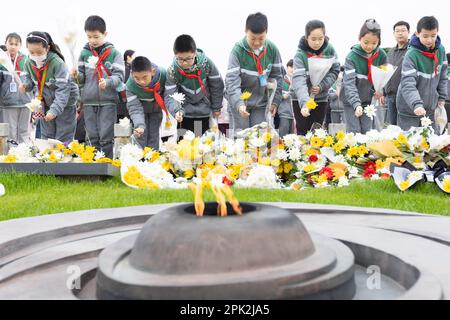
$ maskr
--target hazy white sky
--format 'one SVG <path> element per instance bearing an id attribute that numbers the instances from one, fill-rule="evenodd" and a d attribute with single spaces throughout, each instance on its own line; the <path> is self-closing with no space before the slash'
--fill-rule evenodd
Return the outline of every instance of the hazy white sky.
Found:
<path id="1" fill-rule="evenodd" d="M 304 26 L 310 19 L 319 19 L 325 22 L 330 40 L 337 50 L 340 60 L 343 61 L 351 46 L 357 42 L 359 30 L 365 19 L 374 18 L 379 22 L 382 28 L 382 47 L 393 46 L 394 42 L 392 31 L 393 24 L 399 20 L 408 21 L 414 31 L 418 20 L 425 15 L 435 15 L 440 23 L 440 35 L 445 46 L 450 50 L 450 2 L 443 0 L 412 0 L 406 1 L 388 0 L 366 1 L 340 0 L 302 1 L 252 0 L 224 0 L 220 1 L 202 0 L 172 0 L 158 1 L 130 0 L 126 1 L 86 0 L 76 1 L 58 0 L 24 0 L 20 1 L 2 1 L 0 39 L 3 43 L 6 33 L 17 32 L 24 38 L 28 32 L 36 30 L 49 32 L 61 47 L 70 65 L 70 57 L 62 39 L 57 17 L 78 29 L 78 52 L 86 41 L 83 28 L 85 18 L 92 14 L 98 14 L 106 20 L 109 40 L 123 53 L 127 49 L 133 49 L 160 65 L 167 67 L 171 61 L 173 40 L 180 34 L 185 33 L 192 35 L 196 41 L 198 47 L 203 49 L 208 56 L 212 58 L 223 74 L 226 70 L 229 54 L 235 42 L 241 39 L 244 35 L 245 20 L 248 14 L 260 11 L 266 14 L 269 20 L 269 30 L 268 37 L 279 47 L 284 63 L 294 56 L 299 39 L 304 33 Z M 78 19 L 78 23 L 69 21 Z"/>

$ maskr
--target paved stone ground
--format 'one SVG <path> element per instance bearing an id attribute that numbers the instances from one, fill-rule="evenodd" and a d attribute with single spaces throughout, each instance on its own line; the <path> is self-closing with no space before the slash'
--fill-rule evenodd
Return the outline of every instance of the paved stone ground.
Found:
<path id="1" fill-rule="evenodd" d="M 446 217 L 381 209 L 293 203 L 270 203 L 290 210 L 299 216 L 309 231 L 340 240 L 350 247 L 355 255 L 358 266 L 356 274 L 358 287 L 364 287 L 365 268 L 371 265 L 379 266 L 383 275 L 383 292 L 358 292 L 354 299 L 363 298 L 438 299 L 450 299 L 450 273 L 448 269 L 450 262 L 450 218 Z M 82 274 L 96 269 L 97 263 L 97 255 L 108 245 L 124 237 L 138 232 L 146 220 L 156 213 L 173 204 L 166 204 L 123 208 L 88 210 L 12 220 L 0 223 L 0 299 L 77 299 L 66 286 L 69 277 L 75 273 L 68 273 L 68 267 L 76 266 Z M 80 298 L 94 298 L 83 291 Z M 92 276 L 83 283 L 92 286 Z"/>

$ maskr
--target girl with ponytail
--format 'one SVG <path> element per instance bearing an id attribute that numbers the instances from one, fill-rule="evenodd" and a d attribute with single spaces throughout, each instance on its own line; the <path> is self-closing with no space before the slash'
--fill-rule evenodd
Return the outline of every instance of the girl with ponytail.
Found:
<path id="1" fill-rule="evenodd" d="M 29 54 L 29 58 L 26 64 L 26 68 L 28 75 L 25 82 L 21 87 L 21 91 L 31 91 L 36 88 L 36 98 L 31 104 L 33 111 L 38 118 L 44 118 L 41 122 L 41 137 L 44 139 L 56 139 L 62 142 L 69 142 L 73 140 L 76 127 L 76 104 L 79 95 L 77 86 L 71 78 L 63 56 L 59 48 L 53 41 L 50 35 L 45 32 L 34 31 L 27 35 L 26 43 Z"/>

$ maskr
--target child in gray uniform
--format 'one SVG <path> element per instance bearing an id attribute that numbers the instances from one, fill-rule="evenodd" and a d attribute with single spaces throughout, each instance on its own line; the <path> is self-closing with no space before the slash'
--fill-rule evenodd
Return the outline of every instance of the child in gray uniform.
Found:
<path id="1" fill-rule="evenodd" d="M 5 122 L 9 124 L 9 133 L 8 140 L 11 146 L 20 143 L 29 142 L 30 136 L 29 127 L 31 112 L 25 105 L 31 101 L 31 94 L 27 93 L 23 94 L 18 90 L 18 83 L 19 78 L 23 78 L 26 74 L 25 68 L 26 56 L 20 52 L 22 41 L 20 36 L 16 33 L 11 33 L 6 38 L 6 49 L 7 54 L 11 59 L 16 75 L 11 74 L 4 66 L 0 65 L 0 94 L 1 100 L 0 109 L 0 113 L 3 112 L 3 120 L 0 116 L 0 122 Z"/>

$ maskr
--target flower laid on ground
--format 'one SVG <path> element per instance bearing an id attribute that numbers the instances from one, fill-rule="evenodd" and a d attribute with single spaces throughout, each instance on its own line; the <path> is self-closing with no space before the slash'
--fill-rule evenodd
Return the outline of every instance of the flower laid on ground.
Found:
<path id="1" fill-rule="evenodd" d="M 446 193 L 450 193 L 450 176 L 448 176 L 443 179 L 443 189 Z"/>

